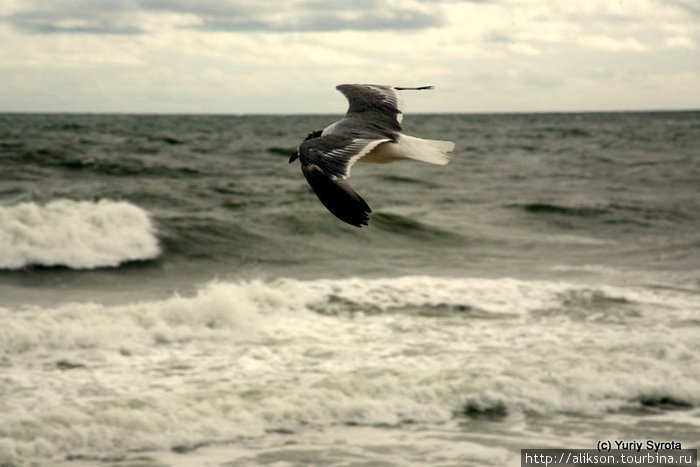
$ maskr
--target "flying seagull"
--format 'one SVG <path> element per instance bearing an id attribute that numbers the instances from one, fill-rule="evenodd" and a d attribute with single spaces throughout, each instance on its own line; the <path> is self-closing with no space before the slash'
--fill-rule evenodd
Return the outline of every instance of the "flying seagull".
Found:
<path id="1" fill-rule="evenodd" d="M 368 224 L 371 208 L 346 182 L 353 164 L 358 161 L 380 163 L 386 163 L 404 159 L 412 159 L 445 166 L 449 160 L 448 152 L 454 149 L 454 143 L 449 141 L 429 140 L 403 134 L 401 125 L 403 99 L 398 91 L 432 89 L 433 86 L 409 87 L 357 84 L 343 84 L 335 87 L 349 100 L 349 108 L 343 118 L 322 130 L 310 132 L 289 159 L 290 164 L 299 158 L 304 176 L 324 206 L 337 217 L 347 223 L 359 227 Z"/>

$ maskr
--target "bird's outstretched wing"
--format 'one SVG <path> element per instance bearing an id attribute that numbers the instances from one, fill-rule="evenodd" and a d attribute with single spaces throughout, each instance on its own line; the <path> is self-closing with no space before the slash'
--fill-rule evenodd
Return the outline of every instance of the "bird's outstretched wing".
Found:
<path id="1" fill-rule="evenodd" d="M 330 177 L 320 168 L 314 164 L 302 164 L 302 171 L 306 179 L 322 203 L 330 212 L 343 221 L 349 224 L 359 227 L 368 224 L 371 209 L 367 204 L 347 183 L 342 180 L 335 180 Z"/>
<path id="2" fill-rule="evenodd" d="M 332 179 L 345 179 L 349 177 L 351 168 L 357 160 L 368 154 L 381 143 L 393 141 L 389 138 L 353 136 L 349 134 L 333 134 L 305 140 L 299 147 L 298 152 L 302 165 L 315 165 Z"/>
<path id="3" fill-rule="evenodd" d="M 380 85 L 356 84 L 342 84 L 335 87 L 348 99 L 349 106 L 346 116 L 350 116 L 354 114 L 359 114 L 368 113 L 372 114 L 372 120 L 379 121 L 388 128 L 395 131 L 401 131 L 401 125 L 403 110 L 403 100 L 399 90 L 413 90 L 432 89 L 432 86 L 410 87 L 403 87 Z"/>
<path id="4" fill-rule="evenodd" d="M 392 141 L 388 138 L 368 139 L 342 134 L 333 134 L 305 140 L 299 147 L 298 152 L 303 174 L 323 205 L 337 217 L 345 222 L 358 227 L 367 224 L 371 210 L 365 201 L 344 181 L 350 174 L 350 168 L 354 163 L 381 143 Z"/>

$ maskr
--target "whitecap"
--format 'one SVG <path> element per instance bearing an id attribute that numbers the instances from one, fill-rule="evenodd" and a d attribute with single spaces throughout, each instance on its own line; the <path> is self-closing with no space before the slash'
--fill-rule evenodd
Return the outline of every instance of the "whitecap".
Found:
<path id="1" fill-rule="evenodd" d="M 4 386 L 12 398 L 0 419 L 0 463 L 25 458 L 91 456 L 265 437 L 270 432 L 296 432 L 311 425 L 322 430 L 339 425 L 399 426 L 410 423 L 438 427 L 461 417 L 501 419 L 545 415 L 575 414 L 580 417 L 606 417 L 652 404 L 661 413 L 663 401 L 674 401 L 693 418 L 699 404 L 697 326 L 675 326 L 678 316 L 697 315 L 698 297 L 675 291 L 523 280 L 408 276 L 395 278 L 244 281 L 211 283 L 191 295 L 111 306 L 92 303 L 0 309 L 0 365 L 4 365 Z M 478 318 L 459 311 L 438 316 L 402 313 L 399 309 L 443 306 L 482 310 Z M 636 312 L 611 320 L 587 318 L 601 310 L 611 315 L 618 309 Z M 329 305 L 339 309 L 333 314 L 318 312 Z M 500 319 L 482 319 L 490 313 Z"/>
<path id="2" fill-rule="evenodd" d="M 107 200 L 91 201 L 77 201 L 66 199 L 58 199 L 43 205 L 32 202 L 21 203 L 14 206 L 0 206 L 0 269 L 16 269 L 35 265 L 51 267 L 62 266 L 74 269 L 91 269 L 101 267 L 115 267 L 127 261 L 147 260 L 155 258 L 161 253 L 153 224 L 147 212 L 141 208 L 128 202 Z"/>

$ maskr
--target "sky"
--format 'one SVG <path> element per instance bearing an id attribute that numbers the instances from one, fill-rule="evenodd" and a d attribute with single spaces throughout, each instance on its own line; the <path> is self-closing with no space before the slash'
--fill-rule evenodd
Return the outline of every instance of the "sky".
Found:
<path id="1" fill-rule="evenodd" d="M 700 109 L 700 1 L 691 0 L 199 0 L 0 0 L 0 112 L 76 112 L 256 114 L 344 113 L 347 103 L 334 86 L 343 83 L 364 83 L 406 86 L 435 85 L 435 90 L 412 93 L 406 100 L 405 112 L 512 112 Z"/>

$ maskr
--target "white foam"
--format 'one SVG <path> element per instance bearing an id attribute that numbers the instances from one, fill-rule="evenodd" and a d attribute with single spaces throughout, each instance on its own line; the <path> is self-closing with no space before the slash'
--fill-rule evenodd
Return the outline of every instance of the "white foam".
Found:
<path id="1" fill-rule="evenodd" d="M 269 430 L 335 426 L 343 423 L 398 424 L 409 420 L 419 424 L 443 424 L 468 405 L 479 410 L 503 406 L 510 415 L 526 414 L 598 416 L 633 405 L 639 398 L 668 397 L 700 405 L 700 363 L 696 325 L 678 326 L 678 319 L 698 318 L 698 297 L 680 292 L 608 287 L 579 286 L 563 282 L 427 277 L 400 277 L 375 279 L 246 281 L 210 284 L 193 296 L 115 306 L 86 303 L 49 308 L 0 309 L 0 343 L 4 390 L 0 394 L 0 463 L 26 458 L 65 458 L 66 454 L 99 456 L 126 450 L 157 449 L 259 436 Z M 437 314 L 418 312 L 433 309 Z"/>
<path id="2" fill-rule="evenodd" d="M 75 201 L 61 198 L 43 205 L 31 202 L 7 207 L 0 206 L 0 269 L 17 269 L 32 265 L 51 266 L 64 266 L 75 269 L 90 269 L 100 267 L 113 267 L 127 261 L 152 259 L 161 254 L 153 225 L 146 211 L 130 203 L 107 200 L 91 201 Z"/>

